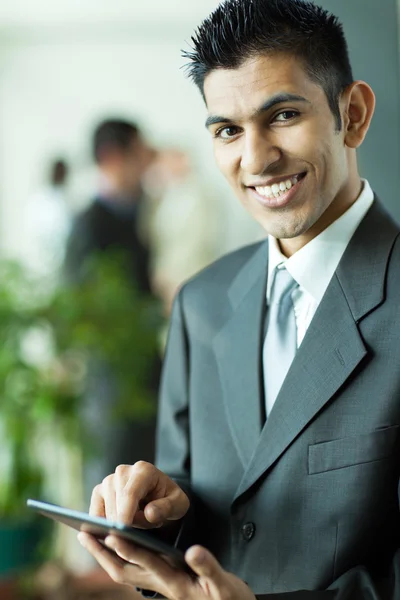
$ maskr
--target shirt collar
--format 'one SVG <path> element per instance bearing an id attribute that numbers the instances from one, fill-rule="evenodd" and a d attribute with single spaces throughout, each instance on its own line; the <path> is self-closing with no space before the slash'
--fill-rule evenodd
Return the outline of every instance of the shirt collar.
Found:
<path id="1" fill-rule="evenodd" d="M 346 212 L 312 240 L 289 258 L 287 258 L 281 253 L 277 239 L 271 236 L 268 237 L 269 251 L 267 293 L 267 302 L 269 303 L 273 281 L 274 269 L 285 266 L 294 279 L 298 282 L 299 286 L 304 290 L 319 304 L 339 263 L 351 238 L 374 201 L 374 194 L 367 180 L 363 180 L 363 189 L 359 197 Z"/>

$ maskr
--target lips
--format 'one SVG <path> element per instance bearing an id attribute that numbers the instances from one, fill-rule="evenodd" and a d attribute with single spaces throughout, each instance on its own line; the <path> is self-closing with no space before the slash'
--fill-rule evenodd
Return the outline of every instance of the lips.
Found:
<path id="1" fill-rule="evenodd" d="M 298 183 L 302 179 L 305 177 L 306 173 L 299 173 L 299 174 L 287 176 L 288 177 L 277 178 L 269 180 L 268 184 L 261 184 L 249 186 L 254 189 L 259 195 L 269 199 L 277 198 L 283 195 Z"/>
<path id="2" fill-rule="evenodd" d="M 273 208 L 275 209 L 284 207 L 288 205 L 296 195 L 304 180 L 307 174 L 308 173 L 304 172 L 299 174 L 290 176 L 285 178 L 271 180 L 272 184 L 264 186 L 260 185 L 254 186 L 249 186 L 247 189 L 255 198 L 260 204 L 267 208 Z"/>

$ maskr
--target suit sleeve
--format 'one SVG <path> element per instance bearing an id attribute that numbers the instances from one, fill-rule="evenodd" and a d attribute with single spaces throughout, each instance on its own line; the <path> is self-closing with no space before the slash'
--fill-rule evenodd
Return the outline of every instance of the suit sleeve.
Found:
<path id="1" fill-rule="evenodd" d="M 190 450 L 189 427 L 189 365 L 190 361 L 188 340 L 182 310 L 182 289 L 175 299 L 171 315 L 169 333 L 163 365 L 160 390 L 157 433 L 156 456 L 157 467 L 173 478 L 187 486 L 190 481 Z"/>
<path id="2" fill-rule="evenodd" d="M 156 464 L 159 469 L 169 475 L 183 489 L 190 499 L 190 508 L 187 515 L 183 520 L 179 531 L 174 531 L 177 535 L 175 544 L 184 551 L 195 541 L 195 516 L 197 500 L 191 488 L 190 465 L 189 395 L 190 349 L 182 306 L 182 297 L 185 289 L 181 289 L 174 301 L 170 322 L 169 332 L 162 373 L 160 389 L 156 446 Z"/>

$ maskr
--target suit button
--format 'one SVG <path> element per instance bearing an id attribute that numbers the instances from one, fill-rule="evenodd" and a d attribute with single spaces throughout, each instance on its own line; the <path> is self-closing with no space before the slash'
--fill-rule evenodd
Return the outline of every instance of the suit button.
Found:
<path id="1" fill-rule="evenodd" d="M 249 541 L 254 537 L 256 529 L 255 524 L 251 522 L 244 524 L 241 531 L 243 539 L 246 541 Z"/>

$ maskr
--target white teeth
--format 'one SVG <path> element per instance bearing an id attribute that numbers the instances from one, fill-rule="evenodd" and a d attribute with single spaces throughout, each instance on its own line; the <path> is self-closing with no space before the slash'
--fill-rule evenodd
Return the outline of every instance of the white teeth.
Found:
<path id="1" fill-rule="evenodd" d="M 298 183 L 300 175 L 296 175 L 290 179 L 288 179 L 279 183 L 276 183 L 271 186 L 259 187 L 255 188 L 258 194 L 262 195 L 263 197 L 270 198 L 278 198 L 289 190 Z"/>

